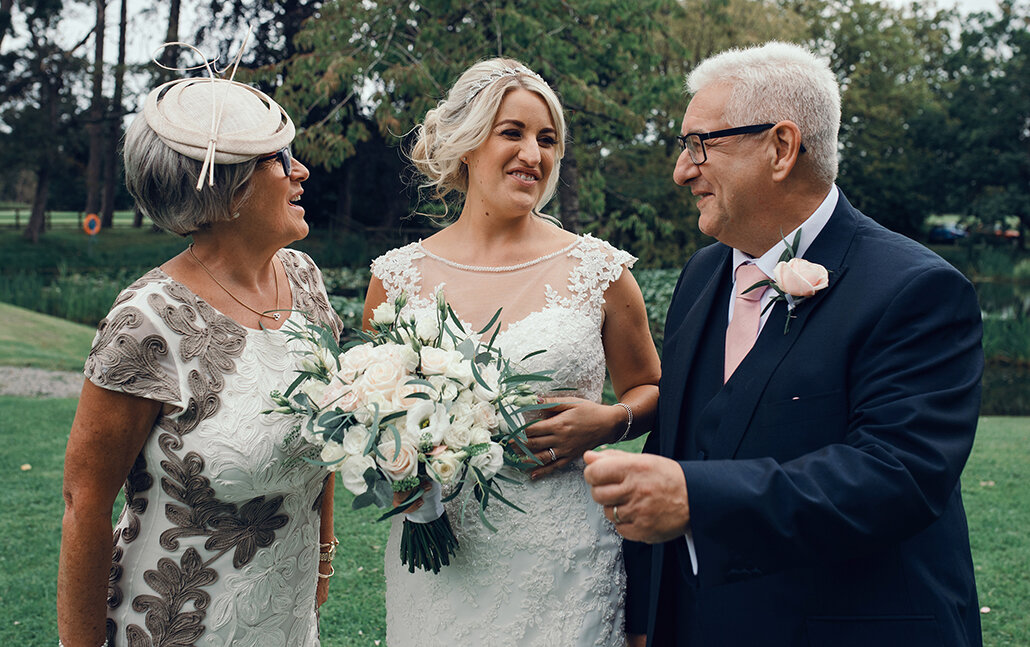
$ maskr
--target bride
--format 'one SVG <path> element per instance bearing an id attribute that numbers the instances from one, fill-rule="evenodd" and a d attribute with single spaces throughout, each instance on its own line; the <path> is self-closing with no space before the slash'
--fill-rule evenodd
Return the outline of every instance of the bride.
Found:
<path id="1" fill-rule="evenodd" d="M 553 380 L 547 388 L 570 387 L 550 399 L 558 404 L 528 429 L 529 446 L 542 466 L 514 474 L 520 484 L 505 486 L 505 496 L 527 511 L 523 514 L 496 502 L 486 511 L 498 532 L 485 528 L 474 511 L 462 515 L 457 499 L 446 506 L 461 548 L 441 573 L 409 572 L 397 559 L 401 522 L 395 520 L 387 547 L 386 568 L 387 643 L 392 647 L 442 645 L 625 645 L 623 610 L 625 579 L 620 538 L 592 499 L 582 476 L 584 451 L 649 430 L 658 397 L 659 359 L 650 336 L 642 294 L 628 270 L 636 258 L 588 235 L 578 236 L 562 230 L 555 219 L 536 212 L 554 195 L 564 148 L 565 122 L 558 98 L 542 78 L 515 60 L 493 58 L 470 67 L 419 127 L 410 158 L 438 199 L 455 192 L 464 196 L 463 207 L 454 223 L 423 241 L 395 249 L 375 260 L 365 305 L 366 327 L 375 305 L 404 293 L 409 311 L 435 307 L 434 292 L 441 287 L 460 320 L 480 330 L 500 307 L 502 330 L 496 342 L 510 359 L 545 349 L 523 363 L 528 371 L 550 370 Z M 607 365 L 619 404 L 599 404 Z"/>

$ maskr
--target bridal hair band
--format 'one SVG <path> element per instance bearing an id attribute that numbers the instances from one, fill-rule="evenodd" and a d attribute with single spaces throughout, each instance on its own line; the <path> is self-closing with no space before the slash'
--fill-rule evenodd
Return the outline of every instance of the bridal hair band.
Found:
<path id="1" fill-rule="evenodd" d="M 466 106 L 473 101 L 476 96 L 486 87 L 498 80 L 506 76 L 517 77 L 524 74 L 535 78 L 546 84 L 546 82 L 538 74 L 523 66 L 519 65 L 512 67 L 506 67 L 492 72 L 475 82 L 471 83 L 464 103 Z"/>
<path id="2" fill-rule="evenodd" d="M 218 70 L 197 47 L 178 41 L 163 43 L 154 53 L 173 45 L 183 46 L 197 53 L 204 62 L 200 65 L 183 68 L 168 67 L 153 59 L 158 66 L 172 71 L 187 71 L 205 68 L 209 76 L 174 80 L 153 89 L 146 98 L 143 115 L 147 123 L 163 142 L 178 153 L 203 163 L 196 188 L 201 190 L 206 174 L 209 187 L 214 185 L 214 165 L 242 163 L 269 151 L 281 149 L 290 143 L 295 135 L 295 127 L 288 114 L 272 99 L 260 90 L 233 80 L 249 35 L 249 31 L 230 67 Z M 230 71 L 228 80 L 215 77 Z"/>

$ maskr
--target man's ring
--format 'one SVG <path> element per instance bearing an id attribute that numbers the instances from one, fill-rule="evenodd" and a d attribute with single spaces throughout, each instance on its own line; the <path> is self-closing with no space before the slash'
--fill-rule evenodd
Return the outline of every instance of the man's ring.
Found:
<path id="1" fill-rule="evenodd" d="M 618 505 L 613 506 L 613 517 L 612 519 L 614 524 L 618 525 L 622 523 L 622 521 L 619 516 L 618 511 Z"/>
<path id="2" fill-rule="evenodd" d="M 550 462 L 553 463 L 557 461 L 558 460 L 553 448 L 548 448 L 548 452 L 550 456 Z"/>

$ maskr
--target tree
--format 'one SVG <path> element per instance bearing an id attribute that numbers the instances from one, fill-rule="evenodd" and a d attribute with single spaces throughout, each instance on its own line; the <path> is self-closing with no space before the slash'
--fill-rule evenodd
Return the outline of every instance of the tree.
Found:
<path id="1" fill-rule="evenodd" d="M 341 166 L 371 134 L 361 116 L 370 113 L 380 133 L 397 141 L 439 100 L 468 64 L 483 58 L 502 55 L 522 60 L 552 84 L 561 95 L 568 113 L 571 140 L 564 160 L 559 202 L 562 219 L 575 230 L 579 221 L 579 160 L 599 154 L 599 150 L 645 135 L 652 111 L 677 93 L 678 80 L 659 73 L 668 60 L 682 60 L 681 45 L 667 38 L 666 25 L 683 10 L 681 5 L 671 0 L 601 2 L 584 0 L 547 0 L 530 4 L 504 0 L 485 2 L 430 0 L 417 4 L 396 0 L 377 3 L 332 2 L 324 4 L 317 19 L 308 22 L 297 38 L 298 53 L 274 71 L 285 81 L 276 96 L 307 126 L 298 137 L 297 148 L 311 161 L 331 169 Z"/>
<path id="2" fill-rule="evenodd" d="M 85 213 L 99 213 L 101 204 L 101 183 L 104 148 L 105 97 L 103 95 L 104 57 L 105 25 L 106 19 L 106 0 L 94 0 L 96 9 L 96 21 L 93 34 L 95 44 L 92 77 L 92 97 L 88 118 L 85 125 L 90 140 L 89 159 L 87 169 L 87 191 L 84 209 Z M 110 227 L 112 222 L 102 222 L 102 227 Z"/>
<path id="3" fill-rule="evenodd" d="M 101 212 L 102 210 L 102 222 L 113 223 L 113 214 L 115 206 L 116 184 L 118 165 L 117 152 L 122 130 L 124 80 L 126 65 L 127 0 L 121 0 L 119 20 L 118 55 L 115 68 L 114 91 L 110 104 L 110 109 L 105 123 L 103 171 L 104 177 Z M 134 222 L 137 227 L 141 225 Z"/>

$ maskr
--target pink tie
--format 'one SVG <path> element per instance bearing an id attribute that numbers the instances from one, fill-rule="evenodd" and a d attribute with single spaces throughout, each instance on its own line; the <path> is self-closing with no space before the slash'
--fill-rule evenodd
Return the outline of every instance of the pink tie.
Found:
<path id="1" fill-rule="evenodd" d="M 761 299 L 767 288 L 759 288 L 745 294 L 741 294 L 757 282 L 768 279 L 764 272 L 753 264 L 744 264 L 737 268 L 735 276 L 735 301 L 733 315 L 726 332 L 724 381 L 728 381 L 730 377 L 755 343 L 759 330 L 761 311 Z"/>

